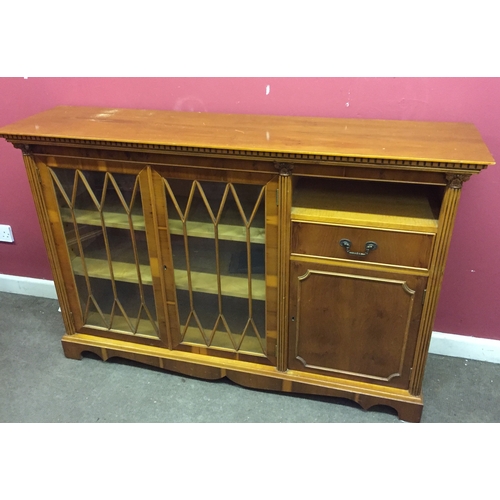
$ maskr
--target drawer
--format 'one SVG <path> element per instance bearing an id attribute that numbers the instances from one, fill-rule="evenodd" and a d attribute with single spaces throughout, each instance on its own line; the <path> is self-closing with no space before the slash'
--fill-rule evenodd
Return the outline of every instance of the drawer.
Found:
<path id="1" fill-rule="evenodd" d="M 292 222 L 292 254 L 297 254 L 348 260 L 386 264 L 427 269 L 429 265 L 434 235 L 423 233 L 414 233 L 399 231 L 363 228 L 304 222 Z M 365 246 L 367 242 L 375 242 L 377 247 L 364 256 L 349 254 L 339 242 L 344 239 L 351 241 L 350 252 L 365 253 Z"/>

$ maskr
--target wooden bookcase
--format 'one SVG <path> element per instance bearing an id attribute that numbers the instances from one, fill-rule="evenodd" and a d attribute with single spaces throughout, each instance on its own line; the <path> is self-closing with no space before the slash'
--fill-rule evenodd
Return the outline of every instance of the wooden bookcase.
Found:
<path id="1" fill-rule="evenodd" d="M 209 379 L 228 378 L 241 385 L 262 389 L 352 398 L 365 409 L 378 404 L 393 406 L 402 420 L 420 421 L 423 406 L 422 379 L 448 248 L 463 182 L 494 162 L 476 129 L 470 124 L 259 116 L 76 107 L 58 107 L 0 129 L 0 135 L 22 150 L 51 265 L 67 333 L 62 340 L 65 356 L 77 359 L 87 350 L 104 358 L 119 356 L 179 373 Z"/>

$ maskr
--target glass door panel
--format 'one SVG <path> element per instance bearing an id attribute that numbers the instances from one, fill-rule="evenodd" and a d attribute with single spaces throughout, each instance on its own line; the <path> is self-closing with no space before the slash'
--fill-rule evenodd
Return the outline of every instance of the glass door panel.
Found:
<path id="1" fill-rule="evenodd" d="M 157 317 L 153 291 L 153 285 L 140 189 L 139 176 L 105 172 L 76 170 L 51 167 L 50 172 L 62 221 L 81 309 L 82 320 L 84 325 L 128 334 L 155 338 L 159 337 Z"/>
<path id="2" fill-rule="evenodd" d="M 167 203 L 168 223 L 172 253 L 181 339 L 181 343 L 206 346 L 212 348 L 266 356 L 265 302 L 266 298 L 265 267 L 265 185 L 258 185 L 174 179 L 163 179 Z"/>

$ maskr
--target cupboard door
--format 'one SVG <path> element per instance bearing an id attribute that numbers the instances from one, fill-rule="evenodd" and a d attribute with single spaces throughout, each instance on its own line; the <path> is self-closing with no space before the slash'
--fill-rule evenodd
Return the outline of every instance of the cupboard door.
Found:
<path id="1" fill-rule="evenodd" d="M 277 212 L 276 197 L 277 177 L 253 175 L 251 179 L 226 174 L 221 182 L 217 177 L 179 178 L 161 177 L 166 214 L 164 224 L 168 229 L 163 246 L 168 248 L 168 256 L 165 256 L 166 292 L 169 309 L 169 318 L 174 348 L 198 352 L 208 348 L 209 354 L 237 359 L 258 359 L 266 363 L 275 364 L 277 280 Z M 159 226 L 164 226 L 160 219 Z"/>
<path id="2" fill-rule="evenodd" d="M 407 388 L 420 320 L 426 277 L 364 270 L 292 261 L 291 268 L 290 345 L 289 367 L 293 369 L 387 385 L 400 388 Z"/>
<path id="3" fill-rule="evenodd" d="M 114 171 L 93 170 L 95 161 L 87 160 L 83 168 L 76 168 L 71 160 L 53 159 L 50 166 L 37 161 L 44 188 L 45 201 L 48 206 L 54 238 L 57 243 L 59 259 L 77 332 L 94 334 L 161 345 L 165 344 L 158 325 L 164 314 L 155 299 L 155 289 L 160 290 L 159 272 L 152 273 L 152 264 L 155 260 L 154 232 L 145 228 L 152 223 L 145 218 L 145 213 L 151 214 L 146 169 L 139 174 Z"/>

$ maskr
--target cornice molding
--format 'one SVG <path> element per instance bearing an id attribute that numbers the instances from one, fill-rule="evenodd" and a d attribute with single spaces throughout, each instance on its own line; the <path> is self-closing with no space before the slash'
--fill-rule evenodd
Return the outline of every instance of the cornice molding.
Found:
<path id="1" fill-rule="evenodd" d="M 400 160 L 385 158 L 372 158 L 314 154 L 306 153 L 288 153 L 269 151 L 261 151 L 185 146 L 106 141 L 82 139 L 58 138 L 4 134 L 0 134 L 5 139 L 24 151 L 28 149 L 30 145 L 58 145 L 65 146 L 111 148 L 115 149 L 182 154 L 196 154 L 222 157 L 236 157 L 252 159 L 269 159 L 278 162 L 282 160 L 291 160 L 303 162 L 326 163 L 335 163 L 373 167 L 403 168 L 408 169 L 454 170 L 477 172 L 487 167 L 487 164 L 476 164 L 428 161 Z"/>

